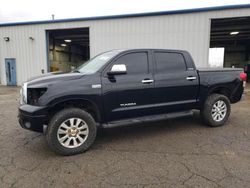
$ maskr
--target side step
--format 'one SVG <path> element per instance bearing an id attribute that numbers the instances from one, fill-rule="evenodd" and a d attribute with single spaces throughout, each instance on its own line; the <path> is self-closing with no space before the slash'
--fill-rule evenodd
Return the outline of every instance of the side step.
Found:
<path id="1" fill-rule="evenodd" d="M 102 124 L 103 128 L 110 128 L 122 126 L 126 126 L 128 125 L 141 123 L 150 122 L 158 121 L 162 120 L 171 119 L 182 117 L 191 116 L 193 115 L 193 111 L 182 111 L 184 112 L 179 112 L 164 114 L 148 116 L 141 117 L 132 119 L 128 119 L 117 121 L 110 122 L 106 124 Z"/>

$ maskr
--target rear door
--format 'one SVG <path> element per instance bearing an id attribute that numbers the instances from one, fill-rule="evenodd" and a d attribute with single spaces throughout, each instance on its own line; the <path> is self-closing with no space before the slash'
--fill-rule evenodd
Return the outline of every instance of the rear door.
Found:
<path id="1" fill-rule="evenodd" d="M 115 59 L 105 70 L 102 76 L 102 84 L 104 105 L 106 117 L 106 121 L 109 122 L 117 120 L 124 119 L 132 118 L 147 115 L 151 113 L 151 109 L 150 104 L 154 103 L 153 98 L 153 93 L 154 85 L 152 71 L 152 61 L 150 61 L 151 57 L 149 51 L 145 50 L 128 52 L 124 53 Z M 126 74 L 110 76 L 107 75 L 107 72 L 110 71 L 113 65 L 121 65 L 121 64 L 125 65 L 127 70 Z"/>
<path id="2" fill-rule="evenodd" d="M 184 57 L 182 53 L 177 52 L 173 51 L 168 51 L 160 50 L 158 51 L 154 51 L 154 77 L 155 83 L 154 98 L 157 105 L 157 113 L 163 113 L 184 110 L 188 109 L 193 108 L 195 103 L 196 103 L 198 91 L 198 84 L 199 84 L 197 72 L 192 68 L 187 68 L 186 62 Z"/>

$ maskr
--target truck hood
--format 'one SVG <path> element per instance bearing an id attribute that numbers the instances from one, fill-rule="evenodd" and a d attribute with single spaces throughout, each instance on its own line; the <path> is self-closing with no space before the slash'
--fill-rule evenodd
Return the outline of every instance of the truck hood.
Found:
<path id="1" fill-rule="evenodd" d="M 34 77 L 28 80 L 27 83 L 29 87 L 36 86 L 36 87 L 40 85 L 44 86 L 45 85 L 49 85 L 53 83 L 64 81 L 79 79 L 85 75 L 81 73 L 72 73 L 56 72 L 52 72 L 54 73 L 50 73 L 44 74 L 40 76 Z"/>

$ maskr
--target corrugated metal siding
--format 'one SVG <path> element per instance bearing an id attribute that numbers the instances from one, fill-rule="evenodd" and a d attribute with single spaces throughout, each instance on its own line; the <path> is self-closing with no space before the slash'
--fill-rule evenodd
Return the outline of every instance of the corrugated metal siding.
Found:
<path id="1" fill-rule="evenodd" d="M 2 84 L 6 84 L 6 80 L 4 58 L 16 58 L 17 68 L 17 84 L 19 85 L 29 78 L 41 74 L 42 69 L 47 70 L 46 40 L 45 31 L 51 29 L 74 28 L 85 27 L 90 27 L 90 53 L 91 57 L 101 52 L 112 49 L 123 48 L 159 48 L 180 49 L 189 51 L 193 57 L 198 67 L 204 67 L 208 66 L 208 55 L 210 28 L 210 18 L 234 17 L 243 16 L 250 16 L 250 8 L 246 9 L 240 9 L 217 11 L 205 12 L 186 14 L 178 14 L 146 17 L 128 18 L 108 20 L 83 21 L 64 23 L 32 25 L 28 25 L 4 27 L 0 27 L 0 50 L 1 74 L 0 76 Z M 4 35 L 10 37 L 10 42 L 5 42 L 3 39 Z M 34 41 L 30 41 L 29 37 L 33 37 Z"/>

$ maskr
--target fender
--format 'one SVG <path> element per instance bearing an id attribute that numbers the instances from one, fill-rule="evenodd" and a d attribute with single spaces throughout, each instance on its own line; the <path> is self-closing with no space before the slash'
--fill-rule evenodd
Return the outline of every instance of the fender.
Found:
<path id="1" fill-rule="evenodd" d="M 54 99 L 48 103 L 48 110 L 51 111 L 62 104 L 71 104 L 73 103 L 77 105 L 81 106 L 81 103 L 84 107 L 84 104 L 87 105 L 91 106 L 95 112 L 97 116 L 98 122 L 103 122 L 104 116 L 104 114 L 100 112 L 103 112 L 102 107 L 103 109 L 101 101 L 99 101 L 97 100 L 96 102 L 93 100 L 77 95 L 71 95 L 69 96 L 64 96 L 57 98 Z"/>

